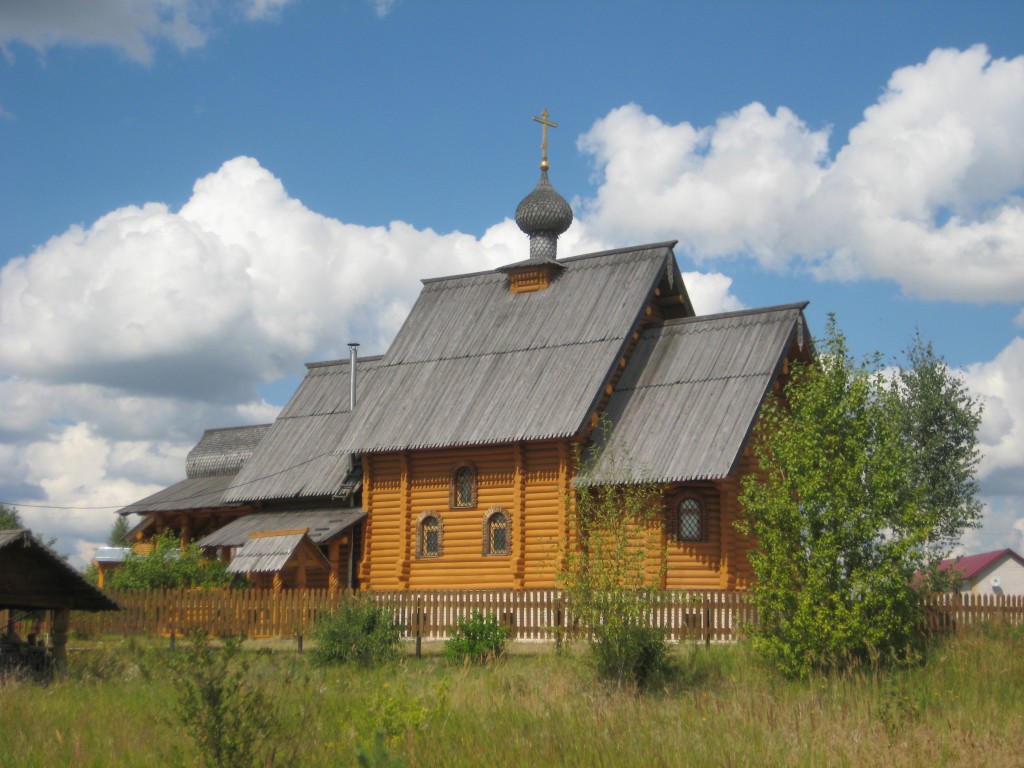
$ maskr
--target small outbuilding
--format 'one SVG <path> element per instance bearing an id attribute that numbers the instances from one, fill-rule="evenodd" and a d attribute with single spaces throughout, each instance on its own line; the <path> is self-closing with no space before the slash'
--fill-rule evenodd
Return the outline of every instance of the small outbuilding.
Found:
<path id="1" fill-rule="evenodd" d="M 96 611 L 121 609 L 117 603 L 91 584 L 77 571 L 25 529 L 0 530 L 0 668 L 7 665 L 38 664 L 49 654 L 55 666 L 61 668 L 66 664 L 66 646 L 70 610 Z M 15 630 L 15 624 L 26 615 L 38 611 L 51 611 L 50 648 L 32 638 L 20 639 Z"/>

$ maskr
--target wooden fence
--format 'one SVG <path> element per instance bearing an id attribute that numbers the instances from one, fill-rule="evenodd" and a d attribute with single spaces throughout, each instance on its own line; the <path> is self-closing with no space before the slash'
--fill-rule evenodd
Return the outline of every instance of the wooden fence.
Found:
<path id="1" fill-rule="evenodd" d="M 95 613 L 73 612 L 70 630 L 77 636 L 121 635 L 182 636 L 196 625 L 214 636 L 244 635 L 250 638 L 291 637 L 306 635 L 316 622 L 354 596 L 348 591 L 308 590 L 274 591 L 247 589 L 243 590 L 110 590 L 106 592 L 123 607 L 122 611 Z M 393 611 L 407 638 L 444 639 L 459 620 L 477 611 L 496 616 L 516 640 L 549 640 L 575 636 L 580 629 L 561 591 L 555 589 L 525 590 L 448 590 L 357 593 Z M 734 641 L 757 619 L 747 593 L 719 591 L 668 592 L 656 593 L 647 609 L 652 625 L 664 628 L 670 640 Z M 1024 596 L 939 594 L 925 598 L 925 631 L 936 633 L 958 631 L 986 621 L 1024 625 Z"/>
<path id="2" fill-rule="evenodd" d="M 307 634 L 316 622 L 354 596 L 349 591 L 307 590 L 245 590 L 110 590 L 106 592 L 122 606 L 121 612 L 72 613 L 71 632 L 78 636 L 120 635 L 181 636 L 196 626 L 215 636 L 244 635 L 251 638 L 290 637 Z M 392 611 L 407 638 L 445 639 L 460 619 L 468 617 L 475 611 L 495 616 L 515 640 L 549 640 L 576 635 L 580 628 L 559 589 L 535 589 L 531 590 L 448 590 L 357 593 Z M 672 640 L 701 639 L 709 642 L 734 640 L 755 615 L 745 593 L 708 591 L 704 592 L 665 592 L 656 594 L 647 609 L 652 625 L 663 627 Z"/>
<path id="3" fill-rule="evenodd" d="M 982 623 L 1006 623 L 1017 626 L 1024 624 L 1024 594 L 1010 595 L 989 595 L 965 593 L 933 594 L 924 598 L 924 631 L 932 633 L 945 633 L 965 630 Z"/>

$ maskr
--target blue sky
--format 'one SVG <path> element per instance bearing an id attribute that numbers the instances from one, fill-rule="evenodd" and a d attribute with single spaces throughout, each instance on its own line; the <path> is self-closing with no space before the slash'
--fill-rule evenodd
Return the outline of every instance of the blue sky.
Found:
<path id="1" fill-rule="evenodd" d="M 271 420 L 302 374 L 302 362 L 344 355 L 346 341 L 359 339 L 365 352 L 383 351 L 416 296 L 420 278 L 493 267 L 525 255 L 526 242 L 509 218 L 536 181 L 540 134 L 530 118 L 546 106 L 560 126 L 550 134 L 551 180 L 576 210 L 577 222 L 559 247 L 563 254 L 672 238 L 698 308 L 707 311 L 808 300 L 813 332 L 835 311 L 855 353 L 897 355 L 919 328 L 985 403 L 981 481 L 987 510 L 984 527 L 964 542 L 972 552 L 1024 543 L 1024 201 L 1024 3 L 465 2 L 262 0 L 97 0 L 87 8 L 49 0 L 15 0 L 0 6 L 0 324 L 0 500 L 19 504 L 26 521 L 81 561 L 109 529 L 115 508 L 183 477 L 183 456 L 205 428 Z"/>

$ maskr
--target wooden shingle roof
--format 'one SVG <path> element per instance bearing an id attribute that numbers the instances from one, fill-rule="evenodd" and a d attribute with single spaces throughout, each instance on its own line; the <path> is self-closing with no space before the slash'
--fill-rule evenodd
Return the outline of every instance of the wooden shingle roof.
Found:
<path id="1" fill-rule="evenodd" d="M 641 478 L 655 482 L 674 482 L 723 478 L 731 471 L 753 426 L 760 405 L 780 367 L 792 340 L 802 340 L 805 303 L 671 321 L 644 333 L 605 410 L 612 427 L 606 445 L 596 446 L 597 460 L 581 482 L 627 482 Z"/>
<path id="2" fill-rule="evenodd" d="M 236 474 L 244 463 L 252 454 L 271 425 L 263 424 L 250 426 L 212 429 L 205 430 L 201 440 L 189 453 L 186 459 L 186 477 L 191 478 L 210 477 Z"/>
<path id="3" fill-rule="evenodd" d="M 204 509 L 222 506 L 224 493 L 233 481 L 233 475 L 222 476 L 187 478 L 121 509 L 117 514 L 126 515 L 134 513 L 141 514 L 192 509 Z"/>
<path id="4" fill-rule="evenodd" d="M 308 364 L 308 373 L 261 443 L 260 448 L 237 475 L 224 497 L 226 502 L 296 498 L 337 494 L 344 485 L 355 483 L 359 468 L 353 465 L 351 448 L 352 416 L 349 410 L 349 361 Z M 379 357 L 366 357 L 358 362 L 358 388 L 360 402 L 372 401 L 376 396 L 375 381 Z"/>
<path id="5" fill-rule="evenodd" d="M 311 545 L 307 536 L 303 533 L 287 533 L 279 535 L 269 535 L 250 538 L 236 554 L 227 568 L 228 573 L 246 574 L 251 573 L 272 573 L 282 570 L 299 548 L 305 546 L 312 557 L 319 561 L 319 565 L 325 570 L 330 570 L 330 563 L 316 547 Z"/>
<path id="6" fill-rule="evenodd" d="M 65 561 L 37 539 L 26 529 L 0 530 L 0 608 L 37 609 L 66 609 L 96 611 L 121 609 L 117 603 L 91 584 Z"/>
<path id="7" fill-rule="evenodd" d="M 311 541 L 316 544 L 323 544 L 362 520 L 367 515 L 362 509 L 326 508 L 256 512 L 239 518 L 199 540 L 198 546 L 202 548 L 243 546 L 251 534 L 282 530 L 305 529 Z"/>
<path id="8" fill-rule="evenodd" d="M 348 413 L 347 361 L 310 367 L 307 376 L 225 496 L 230 502 L 333 494 L 351 471 L 350 454 L 546 439 L 577 435 L 586 424 L 629 341 L 630 336 L 660 283 L 679 280 L 670 242 L 562 259 L 563 270 L 547 290 L 513 295 L 507 288 L 508 277 L 501 270 L 424 281 L 423 291 L 388 351 L 383 357 L 359 361 L 359 397 L 355 413 Z"/>

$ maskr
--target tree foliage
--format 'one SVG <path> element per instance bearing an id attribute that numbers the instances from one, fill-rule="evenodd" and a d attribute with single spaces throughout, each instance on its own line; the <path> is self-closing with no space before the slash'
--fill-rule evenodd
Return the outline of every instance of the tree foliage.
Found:
<path id="1" fill-rule="evenodd" d="M 126 516 L 117 514 L 108 535 L 108 545 L 116 547 L 123 547 L 128 543 L 126 540 L 127 535 L 131 529 L 131 527 Z"/>
<path id="2" fill-rule="evenodd" d="M 230 638 L 224 641 L 221 650 L 215 649 L 201 630 L 195 627 L 190 634 L 190 641 L 185 652 L 172 658 L 169 663 L 170 677 L 177 694 L 175 713 L 197 745 L 205 765 L 215 768 L 243 768 L 271 764 L 282 735 L 279 707 L 272 692 L 250 672 L 251 660 L 241 655 L 241 638 Z"/>
<path id="3" fill-rule="evenodd" d="M 878 357 L 857 365 L 832 317 L 816 365 L 796 365 L 782 395 L 767 398 L 757 429 L 756 451 L 761 471 L 745 477 L 741 501 L 746 513 L 743 529 L 757 537 L 758 549 L 750 556 L 756 577 L 752 596 L 760 614 L 753 643 L 787 675 L 804 676 L 816 668 L 831 668 L 870 658 L 899 658 L 910 648 L 920 619 L 920 598 L 914 584 L 915 575 L 943 556 L 980 514 L 974 475 L 978 460 L 976 433 L 981 410 L 929 346 L 917 340 L 907 354 L 909 367 L 887 373 Z"/>
<path id="4" fill-rule="evenodd" d="M 581 480 L 569 502 L 569 534 L 561 579 L 571 611 L 587 629 L 598 675 L 618 683 L 643 684 L 667 669 L 667 648 L 664 633 L 649 623 L 649 612 L 653 594 L 660 585 L 660 574 L 652 563 L 663 512 L 661 486 L 643 480 L 623 485 L 587 483 L 588 460 L 578 457 Z M 627 458 L 605 456 L 604 461 L 617 466 L 614 475 L 636 476 Z M 607 446 L 611 425 L 604 421 L 600 426 L 600 441 Z"/>
<path id="5" fill-rule="evenodd" d="M 4 505 L 0 505 L 0 530 L 20 529 L 25 527 L 21 519 L 18 509 L 15 507 Z"/>
<path id="6" fill-rule="evenodd" d="M 238 582 L 238 577 L 227 572 L 227 564 L 206 557 L 194 541 L 183 548 L 178 538 L 170 531 L 153 538 L 154 549 L 148 554 L 130 553 L 121 567 L 110 571 L 107 581 L 108 586 L 112 588 L 146 589 L 232 586 Z"/>

